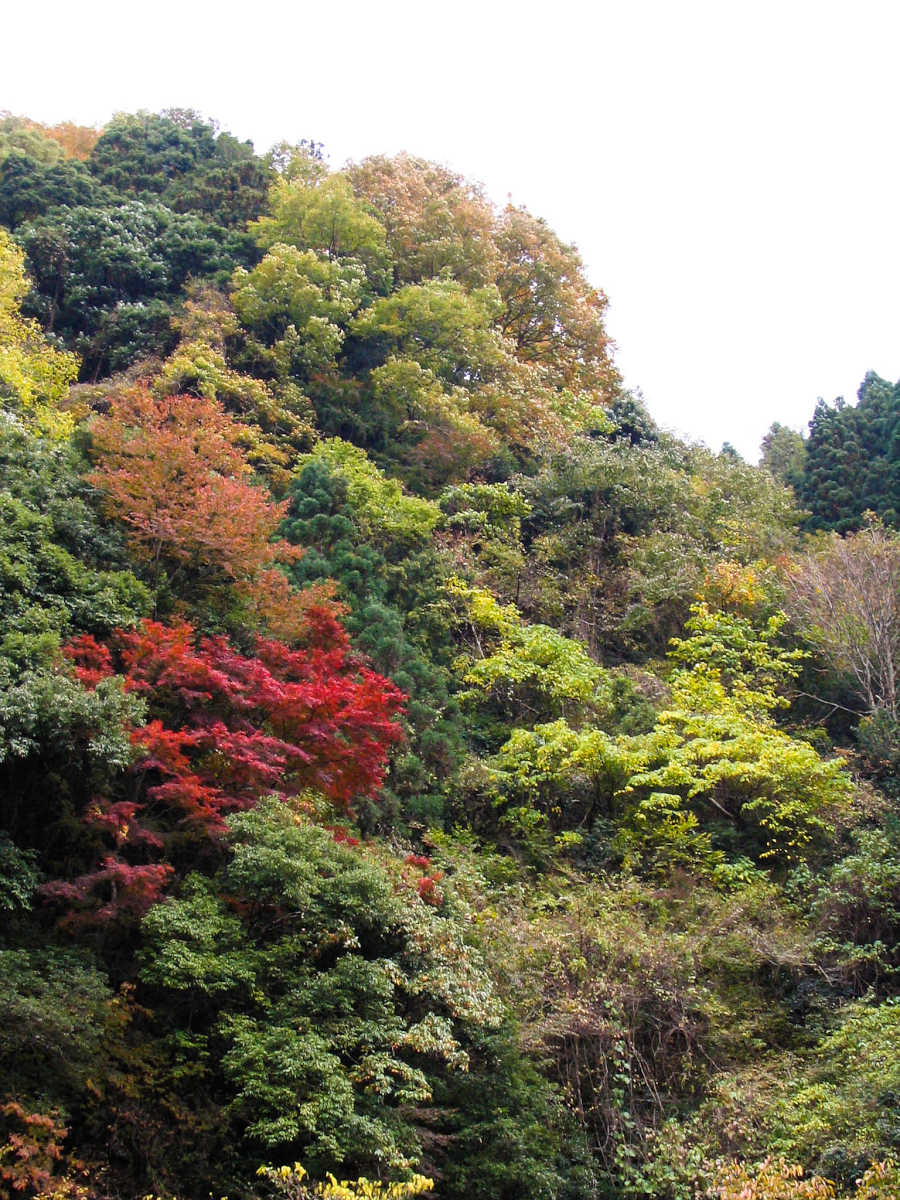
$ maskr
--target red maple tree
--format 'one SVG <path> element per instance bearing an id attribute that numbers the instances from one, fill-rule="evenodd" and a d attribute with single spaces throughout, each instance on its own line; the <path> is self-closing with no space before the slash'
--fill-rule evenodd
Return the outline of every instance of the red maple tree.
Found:
<path id="1" fill-rule="evenodd" d="M 336 807 L 348 811 L 355 796 L 374 796 L 383 779 L 389 747 L 404 736 L 396 719 L 406 697 L 388 680 L 365 667 L 349 651 L 344 634 L 325 611 L 320 626 L 312 626 L 309 646 L 300 650 L 273 639 L 257 638 L 254 657 L 241 654 L 223 636 L 197 639 L 189 623 L 167 625 L 147 620 L 135 631 L 119 630 L 108 647 L 85 634 L 64 649 L 83 684 L 90 688 L 118 670 L 127 688 L 147 696 L 149 720 L 130 734 L 137 751 L 128 794 L 96 798 L 84 819 L 102 834 L 110 849 L 97 869 L 70 882 L 54 881 L 44 892 L 102 920 L 147 910 L 172 875 L 171 851 L 176 842 L 215 844 L 225 830 L 227 813 L 252 807 L 262 795 L 296 796 L 311 789 L 325 795 Z"/>

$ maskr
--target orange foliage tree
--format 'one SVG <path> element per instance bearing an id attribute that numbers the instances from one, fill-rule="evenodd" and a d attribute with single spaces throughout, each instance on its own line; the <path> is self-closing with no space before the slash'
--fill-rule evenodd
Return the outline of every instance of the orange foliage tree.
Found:
<path id="1" fill-rule="evenodd" d="M 29 121 L 29 126 L 35 128 L 45 136 L 58 143 L 66 156 L 82 161 L 87 161 L 94 146 L 103 132 L 102 128 L 87 126 L 81 126 L 69 121 L 62 122 L 51 126 Z"/>
<path id="2" fill-rule="evenodd" d="M 245 431 L 215 399 L 184 395 L 156 397 L 145 384 L 115 395 L 108 413 L 96 419 L 91 428 L 96 465 L 88 479 L 104 493 L 107 512 L 125 525 L 134 556 L 149 567 L 155 588 L 164 585 L 184 607 L 237 594 L 252 620 L 287 641 L 302 636 L 308 625 L 307 613 L 310 603 L 320 604 L 324 598 L 321 588 L 316 594 L 293 592 L 275 563 L 295 560 L 303 551 L 274 538 L 285 507 L 274 502 L 264 487 L 255 485 L 241 447 Z"/>

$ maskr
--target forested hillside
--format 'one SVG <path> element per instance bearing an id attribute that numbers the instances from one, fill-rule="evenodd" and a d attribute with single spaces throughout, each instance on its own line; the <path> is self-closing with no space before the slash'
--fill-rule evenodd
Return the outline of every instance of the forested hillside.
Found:
<path id="1" fill-rule="evenodd" d="M 588 282 L 578 253 L 524 207 L 497 208 L 477 184 L 423 158 L 376 156 L 332 170 L 315 142 L 278 146 L 263 155 L 190 111 L 116 116 L 103 131 L 0 117 L 0 1198 L 69 1200 L 439 1197 L 443 1200 L 796 1200 L 900 1197 L 900 580 L 898 390 L 868 375 L 858 408 L 817 408 L 808 439 L 774 426 L 757 467 L 666 434 L 620 380 L 605 323 L 606 297 Z"/>

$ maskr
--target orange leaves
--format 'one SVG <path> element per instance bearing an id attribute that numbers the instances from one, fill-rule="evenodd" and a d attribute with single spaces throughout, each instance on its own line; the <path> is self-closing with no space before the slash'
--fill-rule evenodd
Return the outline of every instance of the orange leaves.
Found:
<path id="1" fill-rule="evenodd" d="M 72 1173 L 80 1170 L 83 1164 L 67 1158 L 62 1147 L 69 1130 L 62 1124 L 57 1110 L 46 1113 L 30 1112 L 17 1101 L 7 1101 L 0 1106 L 0 1138 L 5 1132 L 5 1141 L 0 1144 L 0 1196 L 5 1200 L 13 1196 L 27 1197 L 52 1195 L 73 1200 L 85 1200 L 89 1192 L 72 1178 Z"/>
<path id="2" fill-rule="evenodd" d="M 561 242 L 543 220 L 534 217 L 525 210 L 509 205 L 501 217 L 495 239 L 504 262 L 496 280 L 504 305 L 501 327 L 504 334 L 515 342 L 517 357 L 525 362 L 545 365 L 555 385 L 596 395 L 599 401 L 610 400 L 621 383 L 611 358 L 612 342 L 604 327 L 606 297 L 588 284 L 576 249 Z"/>
<path id="3" fill-rule="evenodd" d="M 284 510 L 248 480 L 250 470 L 238 445 L 242 429 L 213 399 L 186 396 L 155 397 L 145 386 L 132 389 L 115 399 L 109 414 L 96 420 L 92 429 L 94 447 L 101 459 L 89 479 L 106 493 L 108 512 L 126 524 L 135 553 L 146 561 L 215 566 L 233 580 L 254 576 L 277 555 L 296 556 L 296 549 L 273 545 L 271 540 Z"/>
<path id="4" fill-rule="evenodd" d="M 311 610 L 319 623 L 330 610 L 336 639 L 341 640 L 336 620 L 340 610 L 329 604 L 329 592 L 321 588 L 310 596 L 294 593 L 274 564 L 298 559 L 304 551 L 283 541 L 273 540 L 286 505 L 275 503 L 264 488 L 253 484 L 250 468 L 240 447 L 246 430 L 213 399 L 183 395 L 156 397 L 142 384 L 114 397 L 109 413 L 96 419 L 92 427 L 93 446 L 98 462 L 88 479 L 105 493 L 107 512 L 125 525 L 134 555 L 151 569 L 156 586 L 165 578 L 169 589 L 188 606 L 218 589 L 238 600 L 256 625 L 292 642 L 305 640 Z"/>

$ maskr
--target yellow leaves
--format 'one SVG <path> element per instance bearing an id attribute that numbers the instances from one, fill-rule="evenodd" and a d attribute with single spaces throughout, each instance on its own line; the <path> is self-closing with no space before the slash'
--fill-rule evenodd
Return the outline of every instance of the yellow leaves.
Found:
<path id="1" fill-rule="evenodd" d="M 28 289 L 24 255 L 5 231 L 0 230 L 0 398 L 10 398 L 18 404 L 38 431 L 55 440 L 60 440 L 68 436 L 74 425 L 73 417 L 58 408 L 78 373 L 78 361 L 73 354 L 55 349 L 47 340 L 36 322 L 21 315 L 21 301 Z"/>
<path id="2" fill-rule="evenodd" d="M 363 1177 L 353 1181 L 337 1181 L 333 1175 L 329 1174 L 327 1183 L 318 1186 L 314 1194 L 326 1200 L 404 1200 L 434 1190 L 434 1180 L 415 1173 L 410 1181 L 391 1183 L 383 1183 L 369 1180 Z"/>
<path id="3" fill-rule="evenodd" d="M 308 1177 L 308 1171 L 296 1161 L 292 1166 L 273 1167 L 262 1164 L 257 1171 L 257 1176 L 265 1178 L 288 1200 L 310 1200 L 314 1197 L 324 1200 L 404 1200 L 434 1190 L 434 1180 L 415 1173 L 410 1180 L 398 1182 L 380 1182 L 361 1177 L 354 1180 L 339 1180 L 329 1172 L 326 1181 L 304 1184 Z"/>
<path id="4" fill-rule="evenodd" d="M 857 1191 L 854 1200 L 895 1200 L 900 1193 L 900 1168 L 892 1159 L 880 1162 L 873 1163 L 857 1183 Z"/>
<path id="5" fill-rule="evenodd" d="M 759 571 L 753 566 L 745 566 L 735 561 L 727 560 L 716 563 L 708 573 L 704 582 L 703 597 L 715 608 L 723 607 L 747 614 L 751 613 L 759 607 L 767 597 L 760 580 Z"/>
<path id="6" fill-rule="evenodd" d="M 802 1167 L 787 1163 L 781 1159 L 767 1159 L 752 1175 L 744 1164 L 732 1163 L 725 1166 L 718 1176 L 714 1188 L 718 1200 L 831 1200 L 836 1194 L 833 1182 L 816 1176 L 804 1180 Z"/>
<path id="7" fill-rule="evenodd" d="M 287 1178 L 292 1177 L 301 1180 L 309 1174 L 300 1163 L 295 1163 L 292 1168 L 284 1164 L 279 1170 L 279 1174 L 281 1178 Z"/>
<path id="8" fill-rule="evenodd" d="M 470 586 L 457 576 L 452 576 L 447 582 L 446 587 L 450 596 L 459 601 L 465 606 L 467 619 L 476 630 L 508 635 L 521 625 L 521 620 L 515 607 L 501 605 L 491 593 L 485 589 Z"/>

